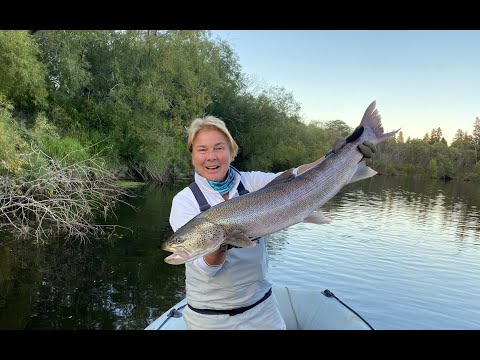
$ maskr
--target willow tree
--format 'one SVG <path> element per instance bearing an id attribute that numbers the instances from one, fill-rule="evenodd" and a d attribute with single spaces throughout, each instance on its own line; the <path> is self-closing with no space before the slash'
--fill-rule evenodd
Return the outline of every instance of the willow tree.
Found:
<path id="1" fill-rule="evenodd" d="M 229 64 L 224 61 L 229 55 L 211 39 L 207 31 L 37 31 L 35 36 L 42 50 L 42 60 L 48 69 L 49 91 L 51 98 L 50 116 L 58 127 L 66 134 L 72 134 L 89 146 L 101 141 L 103 146 L 107 145 L 113 160 L 118 159 L 118 167 L 124 166 L 135 175 L 165 181 L 172 169 L 186 168 L 188 155 L 182 147 L 185 126 L 195 117 L 203 115 L 208 107 L 236 75 L 229 73 Z"/>
<path id="2" fill-rule="evenodd" d="M 6 99 L 14 103 L 17 109 L 32 112 L 45 107 L 47 94 L 45 78 L 46 74 L 44 66 L 38 59 L 40 52 L 39 47 L 27 31 L 13 30 L 0 30 L 0 92 L 6 96 Z"/>

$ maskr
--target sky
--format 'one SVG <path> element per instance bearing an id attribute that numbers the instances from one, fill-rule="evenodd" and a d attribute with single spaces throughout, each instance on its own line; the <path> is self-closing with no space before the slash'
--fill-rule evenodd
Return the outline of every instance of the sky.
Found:
<path id="1" fill-rule="evenodd" d="M 422 138 L 434 128 L 440 127 L 449 145 L 458 129 L 472 133 L 476 117 L 480 117 L 480 30 L 264 30 L 216 30 L 211 32 L 213 38 L 220 38 L 227 41 L 238 57 L 242 70 L 252 82 L 265 87 L 284 87 L 302 107 L 300 113 L 306 122 L 313 120 L 321 121 L 342 120 L 353 128 L 358 125 L 368 105 L 375 99 L 385 132 L 401 128 L 405 138 Z"/>

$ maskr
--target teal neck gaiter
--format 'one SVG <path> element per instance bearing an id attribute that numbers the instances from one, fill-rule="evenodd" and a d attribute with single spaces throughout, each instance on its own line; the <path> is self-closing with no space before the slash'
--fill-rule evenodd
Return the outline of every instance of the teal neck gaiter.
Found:
<path id="1" fill-rule="evenodd" d="M 219 182 L 207 180 L 211 187 L 215 190 L 219 192 L 222 196 L 228 193 L 233 187 L 235 183 L 235 173 L 231 166 L 229 167 L 227 175 L 227 178 L 223 181 L 219 181 Z"/>

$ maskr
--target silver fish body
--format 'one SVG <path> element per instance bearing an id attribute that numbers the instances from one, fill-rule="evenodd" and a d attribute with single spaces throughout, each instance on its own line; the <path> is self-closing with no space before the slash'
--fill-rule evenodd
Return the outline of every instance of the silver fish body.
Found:
<path id="1" fill-rule="evenodd" d="M 217 250 L 222 243 L 243 247 L 255 246 L 250 239 L 271 234 L 303 221 L 319 224 L 330 222 L 318 209 L 335 195 L 347 184 L 373 176 L 377 173 L 362 162 L 363 156 L 357 146 L 367 140 L 376 145 L 394 135 L 398 130 L 387 133 L 383 132 L 380 116 L 375 108 L 375 100 L 367 109 L 360 124 L 365 128 L 362 135 L 354 141 L 347 144 L 337 152 L 329 156 L 320 163 L 299 175 L 294 176 L 291 170 L 285 172 L 261 189 L 216 205 L 195 217 L 178 230 L 164 243 L 162 248 L 173 253 L 164 260 L 171 264 L 181 264 Z"/>

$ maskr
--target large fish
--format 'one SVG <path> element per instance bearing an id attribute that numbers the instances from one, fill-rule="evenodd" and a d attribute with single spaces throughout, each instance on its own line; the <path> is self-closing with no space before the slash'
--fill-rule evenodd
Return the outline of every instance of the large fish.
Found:
<path id="1" fill-rule="evenodd" d="M 337 152 L 329 156 L 319 164 L 296 176 L 289 170 L 285 172 L 261 189 L 216 205 L 196 216 L 179 229 L 163 244 L 162 249 L 174 253 L 165 258 L 166 263 L 177 265 L 193 260 L 216 250 L 224 243 L 241 247 L 250 247 L 256 245 L 251 239 L 274 233 L 300 222 L 322 224 L 330 222 L 318 209 L 335 195 L 347 184 L 374 176 L 377 172 L 366 165 L 362 155 L 357 146 L 365 141 L 377 144 L 396 134 L 400 130 L 384 133 L 379 114 L 374 100 L 367 108 L 358 129 L 363 125 L 363 133 L 356 140 L 349 142 Z"/>

